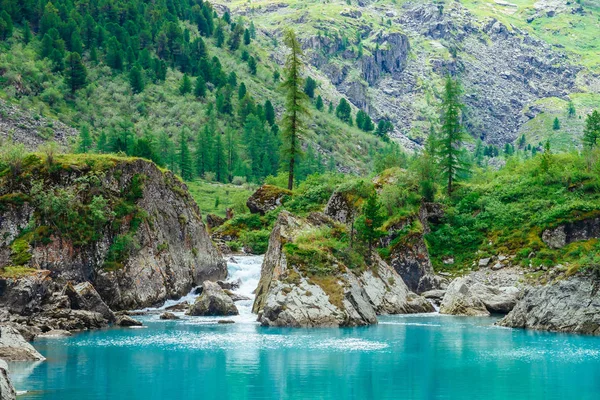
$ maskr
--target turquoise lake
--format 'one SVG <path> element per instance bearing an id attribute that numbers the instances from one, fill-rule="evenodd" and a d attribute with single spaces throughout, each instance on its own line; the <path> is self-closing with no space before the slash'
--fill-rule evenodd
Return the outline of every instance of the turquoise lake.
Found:
<path id="1" fill-rule="evenodd" d="M 238 304 L 241 313 L 231 325 L 217 324 L 215 318 L 187 318 L 177 321 L 161 321 L 157 313 L 139 318 L 148 326 L 144 329 L 116 328 L 78 334 L 68 338 L 38 340 L 33 344 L 48 360 L 37 364 L 11 364 L 11 375 L 17 389 L 29 391 L 21 399 L 67 400 L 108 399 L 356 399 L 600 399 L 600 338 L 514 330 L 492 326 L 495 318 L 473 318 L 426 315 L 381 317 L 378 326 L 343 329 L 280 329 L 259 327 L 249 313 L 250 301 Z M 255 284 L 256 272 L 230 267 L 234 276 L 246 274 L 246 290 Z"/>

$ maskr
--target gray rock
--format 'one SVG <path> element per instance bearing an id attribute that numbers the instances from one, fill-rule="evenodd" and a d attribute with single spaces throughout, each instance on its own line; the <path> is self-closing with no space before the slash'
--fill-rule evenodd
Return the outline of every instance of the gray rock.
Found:
<path id="1" fill-rule="evenodd" d="M 50 276 L 50 271 L 39 271 L 28 276 L 17 279 L 7 278 L 9 279 L 0 279 L 0 306 L 4 307 L 11 313 L 23 315 L 31 315 L 42 310 L 42 306 L 50 297 L 53 290 L 53 282 Z M 6 222 L 2 221 L 3 225 Z"/>
<path id="2" fill-rule="evenodd" d="M 102 299 L 91 283 L 85 282 L 72 286 L 74 285 L 70 282 L 65 285 L 62 293 L 69 298 L 70 302 L 71 308 L 75 310 L 82 310 L 96 312 L 102 315 L 108 322 L 114 322 L 115 318 L 114 314 Z"/>
<path id="3" fill-rule="evenodd" d="M 186 301 L 179 303 L 172 306 L 166 307 L 165 310 L 170 311 L 185 311 L 189 309 L 189 303 Z"/>
<path id="4" fill-rule="evenodd" d="M 13 327 L 4 325 L 6 326 L 0 326 L 0 359 L 8 361 L 42 361 L 46 359 L 29 343 L 28 343 L 18 331 Z"/>
<path id="5" fill-rule="evenodd" d="M 263 216 L 266 212 L 271 211 L 282 205 L 285 197 L 293 195 L 290 191 L 271 185 L 263 185 L 248 199 L 246 204 L 251 213 L 258 213 Z"/>
<path id="6" fill-rule="evenodd" d="M 478 265 L 480 268 L 487 267 L 489 264 L 491 260 L 491 258 L 483 258 L 479 260 Z"/>
<path id="7" fill-rule="evenodd" d="M 220 324 L 233 324 L 236 322 L 232 320 L 218 320 L 217 323 Z"/>
<path id="8" fill-rule="evenodd" d="M 197 316 L 222 316 L 235 315 L 239 314 L 238 310 L 233 301 L 217 283 L 206 281 L 203 284 L 203 290 L 201 295 L 196 300 L 194 304 L 189 307 L 188 315 Z"/>
<path id="9" fill-rule="evenodd" d="M 471 291 L 468 285 L 468 280 L 465 278 L 455 278 L 450 284 L 447 289 L 439 309 L 441 314 L 461 315 L 470 316 L 489 316 L 490 314 L 485 305 L 476 294 Z"/>
<path id="10" fill-rule="evenodd" d="M 16 400 L 16 392 L 13 386 L 9 376 L 8 364 L 4 360 L 0 359 L 0 400 Z"/>
<path id="11" fill-rule="evenodd" d="M 439 290 L 434 290 L 428 291 L 421 293 L 421 297 L 422 296 L 427 299 L 434 301 L 436 304 L 440 304 L 446 292 L 446 290 L 442 290 L 438 289 Z"/>
<path id="12" fill-rule="evenodd" d="M 504 287 L 500 288 L 484 285 L 480 283 L 475 283 L 469 287 L 472 294 L 480 299 L 490 313 L 509 313 L 514 307 L 516 305 L 520 290 L 515 287 Z"/>
<path id="13" fill-rule="evenodd" d="M 163 312 L 165 313 L 161 314 L 159 318 L 162 320 L 176 320 L 180 319 L 179 317 L 172 313 L 168 312 Z"/>
<path id="14" fill-rule="evenodd" d="M 131 317 L 127 315 L 121 315 L 116 318 L 116 320 L 115 324 L 119 326 L 126 327 L 134 327 L 143 326 L 143 323 L 139 321 L 134 319 Z"/>
<path id="15" fill-rule="evenodd" d="M 508 315 L 497 323 L 501 326 L 560 332 L 569 332 L 594 335 L 600 335 L 600 282 L 592 277 L 577 276 L 545 286 L 531 287 L 526 289 L 516 305 Z"/>
<path id="16" fill-rule="evenodd" d="M 496 271 L 501 269 L 505 267 L 505 264 L 501 263 L 502 262 L 498 262 L 494 264 L 491 268 L 491 269 Z"/>
<path id="17" fill-rule="evenodd" d="M 562 225 L 555 228 L 545 230 L 542 235 L 542 240 L 550 247 L 557 249 L 561 248 L 572 242 L 583 240 L 587 240 L 595 238 L 600 238 L 600 218 L 594 218 L 573 222 Z"/>
<path id="18" fill-rule="evenodd" d="M 241 284 L 241 279 L 238 278 L 237 280 L 224 282 L 225 281 L 217 281 L 217 283 L 222 289 L 227 290 L 234 290 L 239 289 L 239 288 Z"/>
<path id="19" fill-rule="evenodd" d="M 41 334 L 36 337 L 38 338 L 62 338 L 72 336 L 72 333 L 68 331 L 64 330 L 52 330 Z"/>

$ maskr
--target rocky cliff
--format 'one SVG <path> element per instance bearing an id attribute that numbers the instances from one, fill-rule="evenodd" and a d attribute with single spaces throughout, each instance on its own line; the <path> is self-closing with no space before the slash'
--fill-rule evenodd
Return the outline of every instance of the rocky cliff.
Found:
<path id="1" fill-rule="evenodd" d="M 0 297 L 22 277 L 37 274 L 39 270 L 48 271 L 41 281 L 20 292 L 25 298 L 18 300 L 21 314 L 30 312 L 29 307 L 35 307 L 36 299 L 48 295 L 45 280 L 56 282 L 91 282 L 111 309 L 128 309 L 150 306 L 188 293 L 190 289 L 204 281 L 226 278 L 226 265 L 208 236 L 198 208 L 188 193 L 185 185 L 171 173 L 160 170 L 152 163 L 139 159 L 127 159 L 105 156 L 66 155 L 62 156 L 31 154 L 20 163 L 3 171 L 0 176 L 0 265 L 2 276 Z"/>
<path id="2" fill-rule="evenodd" d="M 351 249 L 344 250 L 345 255 L 324 244 L 327 240 L 311 239 L 311 235 L 333 234 L 345 229 L 321 213 L 314 213 L 304 220 L 282 210 L 270 238 L 268 250 L 263 263 L 253 311 L 259 315 L 259 321 L 267 326 L 315 327 L 320 326 L 352 326 L 373 324 L 377 322 L 376 314 L 431 312 L 434 308 L 425 299 L 410 292 L 398 274 L 384 262 L 376 257 L 370 265 L 350 255 Z M 311 248 L 310 243 L 322 243 L 319 248 Z"/>

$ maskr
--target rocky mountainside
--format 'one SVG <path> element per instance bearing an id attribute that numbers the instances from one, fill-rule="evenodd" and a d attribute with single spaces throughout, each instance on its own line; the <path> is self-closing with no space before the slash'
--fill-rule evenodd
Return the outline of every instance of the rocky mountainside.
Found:
<path id="1" fill-rule="evenodd" d="M 15 312 L 32 315 L 40 306 L 40 300 L 53 294 L 49 282 L 91 282 L 109 307 L 116 310 L 146 307 L 187 294 L 191 288 L 207 280 L 224 279 L 227 273 L 225 263 L 209 238 L 197 206 L 188 193 L 185 185 L 171 173 L 160 170 L 152 163 L 142 160 L 103 156 L 61 156 L 30 154 L 21 164 L 8 167 L 0 178 L 0 266 L 2 270 L 2 294 L 14 303 Z M 20 295 L 10 292 L 17 289 Z M 25 278 L 31 283 L 22 283 Z"/>
<path id="2" fill-rule="evenodd" d="M 587 52 L 579 25 L 586 24 L 589 29 L 600 31 L 593 17 L 600 12 L 598 5 L 559 1 L 525 1 L 518 4 L 496 1 L 471 2 L 439 1 L 360 1 L 352 4 L 340 1 L 327 2 L 304 2 L 263 0 L 252 4 L 240 1 L 222 2 L 235 15 L 248 15 L 266 36 L 276 38 L 288 22 L 293 20 L 313 69 L 309 72 L 320 82 L 320 90 L 326 98 L 335 102 L 341 96 L 348 98 L 355 107 L 365 110 L 376 120 L 385 119 L 394 122 L 394 137 L 408 148 L 418 147 L 437 120 L 436 106 L 441 78 L 448 74 L 460 76 L 464 85 L 468 129 L 472 136 L 496 145 L 512 142 L 523 134 L 535 144 L 549 133 L 548 124 L 555 117 L 565 118 L 567 101 L 573 101 L 582 116 L 594 106 L 589 101 L 598 98 L 598 74 L 588 61 Z M 557 23 L 568 24 L 577 40 L 557 42 L 568 35 L 567 31 L 557 29 L 552 35 L 548 33 Z M 574 118 L 568 125 L 576 136 L 581 134 L 581 125 Z M 271 58 L 280 64 L 283 59 L 280 48 L 271 49 Z M 560 140 L 572 145 L 577 141 L 567 137 Z M 595 46 L 594 40 L 585 40 L 588 46 Z M 560 133 L 554 132 L 557 142 Z"/>

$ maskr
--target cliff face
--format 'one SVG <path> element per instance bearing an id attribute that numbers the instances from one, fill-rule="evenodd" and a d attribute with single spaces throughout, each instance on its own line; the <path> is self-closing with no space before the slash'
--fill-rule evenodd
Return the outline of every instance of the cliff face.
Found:
<path id="1" fill-rule="evenodd" d="M 259 321 L 266 326 L 314 327 L 331 326 L 357 326 L 377 323 L 377 314 L 417 313 L 433 311 L 433 307 L 425 299 L 410 292 L 398 274 L 388 265 L 376 257 L 371 266 L 360 266 L 357 260 L 348 260 L 335 251 L 327 255 L 317 252 L 311 254 L 310 245 L 304 246 L 305 235 L 329 229 L 341 229 L 334 222 L 322 214 L 316 213 L 305 219 L 296 217 L 286 211 L 282 211 L 270 237 L 269 246 L 263 263 L 253 311 L 259 315 Z"/>
<path id="2" fill-rule="evenodd" d="M 104 301 L 113 309 L 139 308 L 159 303 L 169 298 L 184 295 L 194 286 L 206 281 L 226 278 L 226 265 L 208 236 L 198 208 L 188 193 L 186 187 L 173 174 L 159 170 L 154 164 L 140 159 L 122 159 L 103 156 L 57 156 L 51 164 L 43 156 L 29 155 L 18 174 L 5 170 L 0 188 L 0 266 L 5 277 L 17 276 L 41 270 L 49 270 L 51 279 L 58 281 L 92 282 Z"/>

